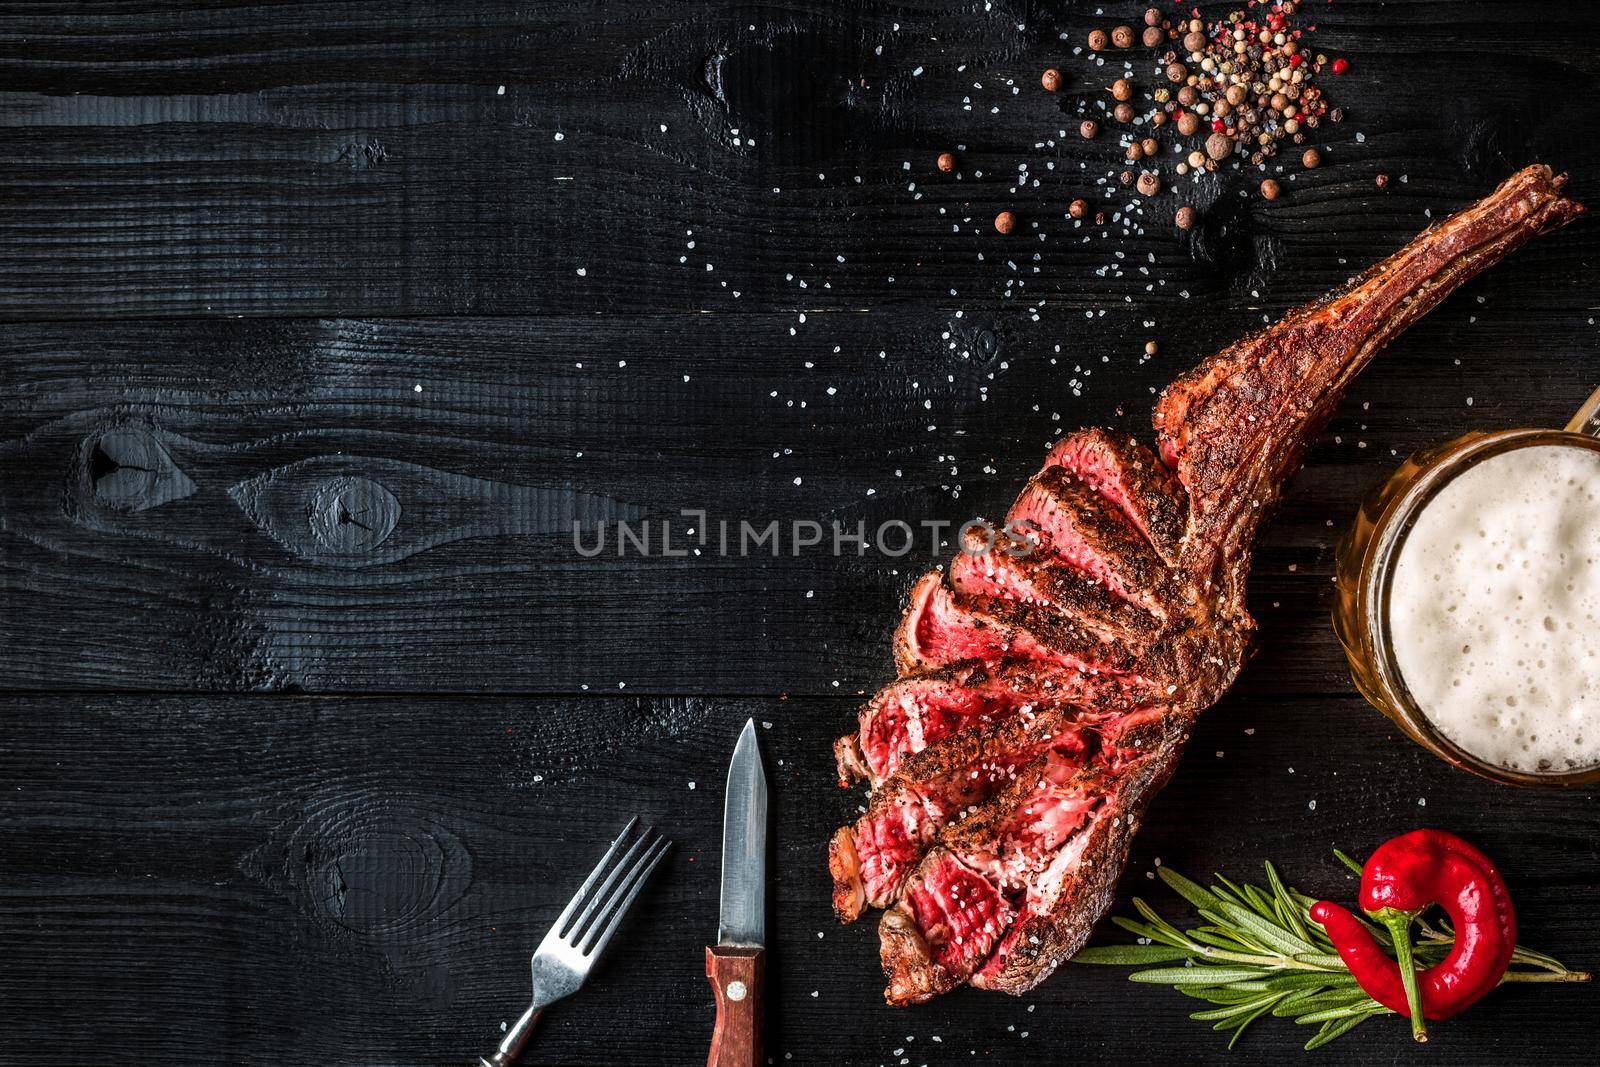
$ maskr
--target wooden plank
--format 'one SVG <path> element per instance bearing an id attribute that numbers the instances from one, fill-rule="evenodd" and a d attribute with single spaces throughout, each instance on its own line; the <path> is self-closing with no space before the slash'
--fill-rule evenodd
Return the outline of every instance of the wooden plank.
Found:
<path id="1" fill-rule="evenodd" d="M 27 5 L 0 13 L 0 111 L 8 148 L 0 168 L 0 305 L 7 319 L 119 315 L 386 315 L 851 309 L 905 301 L 975 307 L 1039 301 L 1090 309 L 1126 302 L 1164 310 L 1193 296 L 1244 305 L 1255 291 L 1292 303 L 1313 297 L 1524 163 L 1542 159 L 1594 183 L 1597 146 L 1581 135 L 1598 71 L 1583 12 L 1554 0 L 1519 5 L 1518 24 L 1540 28 L 1507 40 L 1498 9 L 1484 4 L 1344 2 L 1317 11 L 1320 47 L 1356 54 L 1352 73 L 1327 85 L 1351 120 L 1315 131 L 1326 165 L 1292 177 L 1287 197 L 1269 206 L 1251 194 L 1262 176 L 1251 168 L 1197 181 L 1176 176 L 1177 150 L 1162 165 L 1169 191 L 1136 206 L 1116 181 L 1124 166 L 1116 134 L 1081 140 L 1078 121 L 1106 110 L 1105 83 L 1127 63 L 1146 88 L 1157 85 L 1153 55 L 1141 49 L 1097 61 L 1081 51 L 1092 10 L 981 4 L 793 4 L 772 11 L 714 10 L 701 3 L 387 4 L 344 2 L 205 5 L 180 13 L 165 4 L 129 3 L 87 16 L 74 7 Z M 1518 300 L 1571 309 L 1593 303 L 1581 279 L 1600 239 L 1592 227 L 1534 253 L 1545 269 L 1502 282 Z M 1079 195 L 1128 213 L 1104 228 L 1073 225 L 1064 207 Z M 1205 225 L 1185 238 L 1170 223 L 1181 202 L 1205 208 Z M 1018 234 L 1002 239 L 989 223 L 1001 208 L 1021 215 Z M 1067 91 L 1047 95 L 1037 77 L 1050 64 L 1066 72 Z M 941 176 L 932 163 L 944 149 L 960 153 L 959 173 Z M 1396 178 L 1384 195 L 1372 183 L 1379 171 Z"/>
<path id="2" fill-rule="evenodd" d="M 1190 1002 L 1164 989 L 1129 985 L 1120 969 L 1068 967 L 1024 1000 L 966 990 L 920 1010 L 895 1011 L 882 1006 L 873 926 L 836 927 L 829 912 L 821 842 L 860 798 L 833 787 L 823 753 L 852 711 L 846 700 L 361 699 L 34 695 L 0 697 L 7 730 L 0 757 L 0 847 L 8 865 L 0 905 L 0 993 L 11 1021 L 0 1032 L 0 1060 L 14 1067 L 93 1061 L 276 1067 L 333 1063 L 458 1065 L 489 1046 L 527 992 L 527 955 L 607 838 L 634 812 L 657 820 L 678 844 L 588 990 L 549 1013 L 532 1055 L 537 1064 L 691 1063 L 704 1054 L 712 1017 L 700 953 L 715 931 L 723 772 L 739 725 L 756 716 L 773 790 L 772 1033 L 774 1062 L 897 1063 L 1058 1063 L 1065 1047 L 1107 1063 L 1202 1062 L 1221 1056 L 1221 1042 L 1185 1017 Z M 1593 799 L 1570 793 L 1509 792 L 1452 770 L 1410 746 L 1359 700 L 1230 700 L 1205 717 L 1182 768 L 1143 826 L 1118 908 L 1136 891 L 1176 917 L 1175 900 L 1149 880 L 1155 861 L 1191 873 L 1254 878 L 1270 856 L 1301 889 L 1349 900 L 1354 888 L 1329 853 L 1335 845 L 1358 854 L 1419 823 L 1463 831 L 1497 858 L 1514 892 L 1524 939 L 1578 964 L 1600 959 L 1600 869 L 1591 846 L 1600 824 Z M 1436 1029 L 1430 1053 L 1463 1064 L 1588 1062 L 1593 1026 L 1584 989 L 1507 990 Z M 1400 1022 L 1380 1019 L 1340 1043 L 1339 1063 L 1391 1064 L 1410 1044 Z M 1268 1021 L 1227 1062 L 1282 1063 L 1307 1036 L 1288 1022 Z"/>
<path id="3" fill-rule="evenodd" d="M 1146 425 L 1148 397 L 1198 351 L 1247 328 L 1248 315 L 1144 318 L 1129 311 L 1094 318 L 1050 310 L 1041 315 L 840 314 L 706 318 L 350 321 L 210 321 L 16 326 L 0 342 L 0 575 L 0 684 L 26 687 L 432 691 L 861 692 L 882 682 L 899 598 L 917 574 L 939 560 L 924 523 L 1000 515 L 1054 435 L 1083 424 Z M 1313 457 L 1258 556 L 1256 592 L 1268 663 L 1257 683 L 1284 692 L 1346 691 L 1342 663 L 1326 623 L 1332 548 L 1362 494 L 1408 453 L 1470 426 L 1554 425 L 1592 388 L 1584 320 L 1505 308 L 1455 300 L 1375 366 Z M 912 554 L 832 552 L 831 534 L 795 555 L 794 522 L 875 531 L 895 519 L 919 534 Z M 572 519 L 649 517 L 655 555 L 618 554 L 614 526 L 605 554 L 585 559 L 572 543 Z M 739 522 L 783 524 L 782 558 L 741 537 Z M 700 554 L 663 559 L 659 522 L 672 521 L 677 551 L 705 532 Z M 1176 352 L 1145 360 L 1142 341 L 1154 333 Z M 1535 351 L 1521 341 L 1541 328 L 1550 339 Z M 729 554 L 719 551 L 720 522 L 729 522 Z"/>

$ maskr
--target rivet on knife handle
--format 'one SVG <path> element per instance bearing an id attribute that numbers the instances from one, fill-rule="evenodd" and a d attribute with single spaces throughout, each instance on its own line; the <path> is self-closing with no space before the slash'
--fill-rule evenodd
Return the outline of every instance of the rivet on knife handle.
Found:
<path id="1" fill-rule="evenodd" d="M 716 1006 L 716 1018 L 707 1067 L 755 1067 L 763 1063 L 761 1034 L 763 1029 L 764 949 L 751 947 L 717 945 L 706 949 L 706 972 L 713 988 Z"/>

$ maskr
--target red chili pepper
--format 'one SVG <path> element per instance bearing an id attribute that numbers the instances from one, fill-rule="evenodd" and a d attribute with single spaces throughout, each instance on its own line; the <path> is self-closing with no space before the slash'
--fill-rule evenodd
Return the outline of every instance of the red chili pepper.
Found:
<path id="1" fill-rule="evenodd" d="M 1386 954 L 1366 926 L 1347 910 L 1328 901 L 1320 901 L 1309 911 L 1312 919 L 1323 925 L 1340 956 L 1364 992 L 1380 1003 L 1411 1018 L 1414 1038 L 1426 1041 L 1424 1019 L 1446 1019 L 1476 1002 L 1498 984 L 1510 964 L 1516 941 L 1515 917 L 1506 886 L 1494 865 L 1477 849 L 1456 836 L 1441 831 L 1419 830 L 1391 839 L 1374 852 L 1363 867 L 1359 901 L 1363 910 L 1390 931 L 1399 963 Z M 1449 914 L 1456 938 L 1449 953 L 1440 963 L 1418 974 L 1412 961 L 1410 925 L 1420 914 L 1435 903 Z"/>

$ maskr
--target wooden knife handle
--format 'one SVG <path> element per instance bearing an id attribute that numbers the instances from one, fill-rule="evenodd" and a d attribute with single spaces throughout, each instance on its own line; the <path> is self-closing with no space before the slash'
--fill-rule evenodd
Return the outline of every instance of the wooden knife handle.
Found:
<path id="1" fill-rule="evenodd" d="M 717 1015 L 706 1067 L 756 1067 L 763 1063 L 762 1051 L 764 964 L 764 949 L 712 945 L 706 949 L 706 972 L 713 988 Z"/>

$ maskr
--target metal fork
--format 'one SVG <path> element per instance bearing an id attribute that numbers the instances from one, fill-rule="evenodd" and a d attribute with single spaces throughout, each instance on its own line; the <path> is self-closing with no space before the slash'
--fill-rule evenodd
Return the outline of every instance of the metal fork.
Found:
<path id="1" fill-rule="evenodd" d="M 480 1067 L 506 1067 L 520 1056 L 543 1009 L 580 989 L 595 961 L 613 935 L 643 885 L 672 843 L 647 825 L 641 827 L 637 815 L 625 827 L 547 933 L 532 958 L 533 1003 L 510 1028 L 492 1056 L 479 1058 Z"/>

